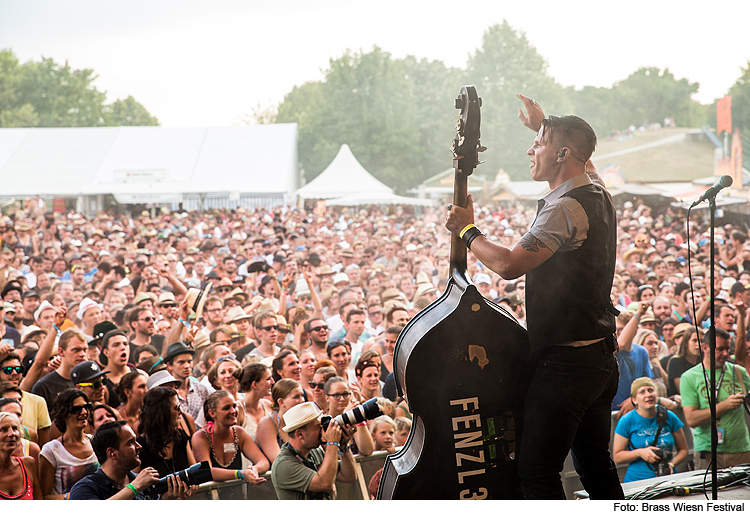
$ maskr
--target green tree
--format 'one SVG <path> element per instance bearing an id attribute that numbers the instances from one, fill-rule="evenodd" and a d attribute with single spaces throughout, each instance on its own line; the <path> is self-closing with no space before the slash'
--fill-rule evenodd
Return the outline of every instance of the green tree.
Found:
<path id="1" fill-rule="evenodd" d="M 104 110 L 105 124 L 112 126 L 158 126 L 159 122 L 157 118 L 153 116 L 139 103 L 130 95 L 125 99 L 116 101 L 110 105 L 106 106 Z"/>
<path id="2" fill-rule="evenodd" d="M 111 105 L 105 105 L 106 93 L 98 90 L 94 85 L 97 75 L 90 69 L 74 70 L 67 62 L 62 66 L 49 57 L 38 62 L 30 61 L 21 65 L 11 49 L 0 50 L 0 127 L 64 127 L 122 125 L 158 125 L 158 120 L 149 114 L 143 106 L 131 97 L 117 101 Z"/>
<path id="3" fill-rule="evenodd" d="M 482 100 L 482 142 L 488 149 L 480 158 L 487 161 L 487 172 L 493 175 L 500 169 L 504 170 L 514 179 L 528 179 L 528 157 L 524 154 L 533 141 L 533 132 L 526 130 L 517 118 L 517 110 L 523 106 L 515 95 L 519 92 L 539 100 L 547 112 L 562 114 L 572 111 L 572 106 L 565 92 L 547 72 L 547 62 L 529 42 L 523 32 L 514 29 L 504 20 L 502 24 L 493 25 L 484 33 L 481 46 L 469 58 L 466 75 L 467 84 L 474 84 Z"/>
<path id="4" fill-rule="evenodd" d="M 449 148 L 452 135 L 451 119 L 455 113 L 451 103 L 461 85 L 452 81 L 455 75 L 439 61 L 419 60 L 413 57 L 393 59 L 390 54 L 376 47 L 368 53 L 348 51 L 338 58 L 331 59 L 323 81 L 307 83 L 293 89 L 279 106 L 275 122 L 298 122 L 299 156 L 307 181 L 311 181 L 330 163 L 343 143 L 348 144 L 355 156 L 370 173 L 388 185 L 402 192 L 451 164 Z"/>
<path id="5" fill-rule="evenodd" d="M 661 123 L 666 118 L 673 118 L 678 126 L 699 126 L 705 122 L 705 116 L 694 107 L 698 104 L 692 98 L 699 88 L 699 83 L 690 83 L 686 78 L 678 79 L 667 69 L 662 70 L 653 67 L 639 69 L 624 80 L 614 84 L 612 91 L 612 104 L 609 110 L 615 115 L 620 128 L 633 124 L 637 126 L 656 122 Z"/>
<path id="6" fill-rule="evenodd" d="M 56 64 L 51 58 L 43 58 L 39 63 L 30 62 L 24 65 L 19 89 L 23 103 L 31 105 L 39 116 L 38 126 L 51 127 L 100 126 L 104 124 L 103 108 L 106 95 L 93 86 L 96 76 L 91 69 L 73 70 L 67 62 L 63 65 Z"/>
<path id="7" fill-rule="evenodd" d="M 729 91 L 729 93 L 732 97 L 732 118 L 733 128 L 739 128 L 742 140 L 744 145 L 750 145 L 750 61 L 748 61 L 747 67 L 741 69 L 741 75 Z M 743 163 L 746 167 L 750 167 L 750 148 L 743 146 Z M 713 107 L 713 121 L 715 125 L 716 118 L 715 104 Z"/>
<path id="8" fill-rule="evenodd" d="M 577 90 L 572 87 L 565 88 L 569 98 L 573 104 L 573 113 L 585 119 L 592 127 L 599 138 L 606 137 L 612 129 L 617 129 L 626 126 L 619 122 L 618 118 L 612 110 L 617 107 L 611 88 L 599 88 L 590 86 L 586 86 L 581 89 Z"/>

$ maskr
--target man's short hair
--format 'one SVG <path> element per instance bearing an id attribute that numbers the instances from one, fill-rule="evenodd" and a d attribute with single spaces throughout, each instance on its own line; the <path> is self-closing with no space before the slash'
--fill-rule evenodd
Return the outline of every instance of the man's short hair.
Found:
<path id="1" fill-rule="evenodd" d="M 278 321 L 274 312 L 270 311 L 265 311 L 257 314 L 253 319 L 253 325 L 255 329 L 259 329 L 263 326 L 262 322 L 266 319 L 273 319 L 277 323 Z"/>
<path id="2" fill-rule="evenodd" d="M 391 325 L 386 329 L 385 334 L 396 335 L 400 335 L 400 333 L 403 329 L 403 327 L 399 325 Z"/>
<path id="3" fill-rule="evenodd" d="M 22 358 L 21 357 L 18 353 L 15 352 L 11 352 L 4 357 L 5 358 L 0 359 L 0 366 L 4 365 L 7 362 L 11 360 L 17 360 L 20 362 Z"/>
<path id="4" fill-rule="evenodd" d="M 143 306 L 137 306 L 131 310 L 127 315 L 128 327 L 132 329 L 132 323 L 137 322 L 140 317 L 140 314 L 146 311 L 150 311 L 151 309 L 147 307 Z"/>
<path id="5" fill-rule="evenodd" d="M 128 335 L 125 331 L 120 329 L 115 329 L 117 330 L 112 330 L 108 332 L 103 336 L 101 345 L 103 350 L 109 350 L 108 346 L 111 339 L 116 336 L 122 336 L 126 338 L 126 341 L 128 341 Z"/>
<path id="6" fill-rule="evenodd" d="M 100 465 L 104 464 L 107 459 L 107 449 L 112 448 L 118 451 L 121 441 L 120 436 L 120 432 L 123 426 L 129 423 L 121 419 L 120 421 L 108 422 L 104 423 L 97 429 L 91 441 L 94 452 Z"/>
<path id="7" fill-rule="evenodd" d="M 222 324 L 210 332 L 209 337 L 209 341 L 212 343 L 216 343 L 218 333 L 223 333 L 231 338 L 232 333 L 232 329 L 228 326 Z"/>
<path id="8" fill-rule="evenodd" d="M 76 326 L 65 331 L 60 337 L 58 343 L 59 347 L 63 349 L 63 350 L 67 350 L 71 339 L 75 337 L 82 341 L 86 344 L 86 338 L 84 334 Z"/>
<path id="9" fill-rule="evenodd" d="M 365 315 L 364 311 L 357 308 L 350 310 L 347 314 L 346 318 L 346 322 L 349 323 L 350 321 L 352 316 L 356 315 L 360 315 L 364 317 L 365 317 Z"/>
<path id="10" fill-rule="evenodd" d="M 678 298 L 682 297 L 683 292 L 684 292 L 691 289 L 689 285 L 684 282 L 680 282 L 674 286 L 674 294 L 676 298 Z"/>
<path id="11" fill-rule="evenodd" d="M 408 313 L 408 309 L 404 306 L 399 304 L 394 304 L 387 312 L 386 317 L 386 321 L 389 323 L 393 323 L 393 314 L 397 311 L 404 311 Z"/>
<path id="12" fill-rule="evenodd" d="M 561 116 L 550 115 L 542 120 L 543 133 L 542 137 L 546 139 L 550 145 L 558 136 L 560 142 L 570 144 L 564 146 L 569 146 L 574 152 L 584 163 L 590 158 L 594 151 L 597 144 L 596 134 L 590 125 L 584 120 L 579 117 L 572 115 Z"/>
<path id="13" fill-rule="evenodd" d="M 316 321 L 321 321 L 324 323 L 326 323 L 325 319 L 318 317 L 314 317 L 309 319 L 304 323 L 304 328 L 305 332 L 309 333 L 310 332 L 312 327 L 312 323 Z"/>
<path id="14" fill-rule="evenodd" d="M 715 329 L 715 334 L 716 338 L 731 339 L 730 335 L 727 331 L 717 327 Z M 710 332 L 705 332 L 703 336 L 701 341 L 705 344 L 709 344 L 710 338 Z"/>

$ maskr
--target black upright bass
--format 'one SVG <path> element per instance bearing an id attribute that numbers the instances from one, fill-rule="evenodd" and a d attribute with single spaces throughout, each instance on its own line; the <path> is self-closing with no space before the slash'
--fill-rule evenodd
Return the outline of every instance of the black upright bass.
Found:
<path id="1" fill-rule="evenodd" d="M 398 393 L 406 399 L 413 417 L 411 432 L 404 448 L 386 459 L 377 495 L 379 499 L 521 499 L 517 473 L 516 452 L 522 430 L 523 404 L 533 371 L 527 333 L 502 307 L 482 297 L 467 275 L 467 246 L 454 234 L 451 240 L 450 277 L 445 293 L 414 317 L 401 332 L 396 344 L 393 364 Z M 484 150 L 480 142 L 480 100 L 474 86 L 463 86 L 455 103 L 460 112 L 452 149 L 455 172 L 454 203 L 465 208 L 467 201 L 467 178 L 478 164 L 478 153 Z"/>

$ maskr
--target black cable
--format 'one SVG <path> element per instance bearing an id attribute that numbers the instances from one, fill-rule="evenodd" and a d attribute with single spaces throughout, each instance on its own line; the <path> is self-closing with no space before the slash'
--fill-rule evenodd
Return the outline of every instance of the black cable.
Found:
<path id="1" fill-rule="evenodd" d="M 702 338 L 699 330 L 697 318 L 697 311 L 695 305 L 691 261 L 690 238 L 689 231 L 691 207 L 687 211 L 686 230 L 687 260 L 689 284 L 691 295 L 691 299 L 693 324 L 698 338 L 699 363 L 701 367 L 706 388 L 707 400 L 710 410 L 714 399 L 713 406 L 715 408 L 718 395 L 718 387 L 715 393 L 709 389 L 711 386 L 705 366 L 704 361 L 704 355 L 702 347 Z M 711 465 L 711 459 L 704 475 L 704 494 L 708 501 L 708 497 L 705 492 L 705 484 Z M 711 283 L 709 294 L 710 303 L 714 303 L 714 285 Z"/>

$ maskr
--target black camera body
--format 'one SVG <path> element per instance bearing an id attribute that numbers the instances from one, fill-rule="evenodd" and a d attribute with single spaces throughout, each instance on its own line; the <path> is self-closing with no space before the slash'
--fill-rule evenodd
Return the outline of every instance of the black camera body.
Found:
<path id="1" fill-rule="evenodd" d="M 372 398 L 364 403 L 334 418 L 329 415 L 325 415 L 321 416 L 321 423 L 323 430 L 327 430 L 332 420 L 342 428 L 346 425 L 355 425 L 365 421 L 370 420 L 382 415 L 383 411 L 377 403 L 377 398 Z"/>
<path id="2" fill-rule="evenodd" d="M 672 449 L 665 448 L 655 449 L 654 453 L 659 459 L 654 465 L 654 470 L 657 476 L 671 475 L 671 468 L 669 467 L 669 463 L 673 457 Z"/>
<path id="3" fill-rule="evenodd" d="M 162 478 L 151 486 L 146 491 L 160 495 L 168 491 L 168 479 L 171 475 L 177 477 L 188 485 L 198 485 L 212 480 L 211 467 L 208 461 L 204 461 L 195 464 L 185 469 L 166 476 Z"/>

